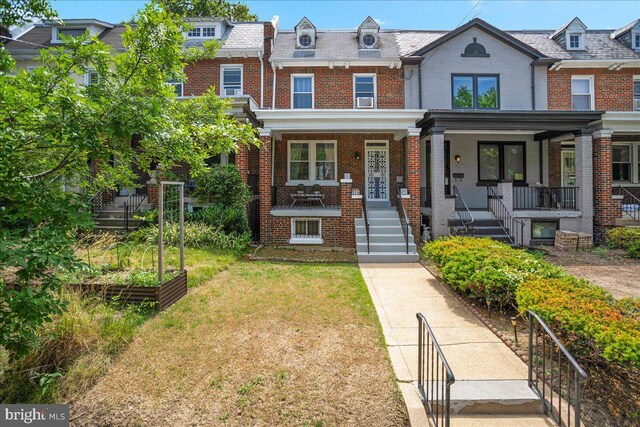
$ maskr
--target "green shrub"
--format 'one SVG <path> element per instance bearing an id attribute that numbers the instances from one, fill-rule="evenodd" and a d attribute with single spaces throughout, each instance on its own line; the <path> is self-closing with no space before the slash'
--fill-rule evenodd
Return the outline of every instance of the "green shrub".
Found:
<path id="1" fill-rule="evenodd" d="M 632 245 L 636 245 L 640 244 L 640 229 L 636 228 L 615 227 L 608 230 L 606 234 L 606 239 L 609 246 L 613 248 L 629 249 Z"/>
<path id="2" fill-rule="evenodd" d="M 239 234 L 235 233 L 225 234 L 219 228 L 215 228 L 202 223 L 184 223 L 184 240 L 185 246 L 195 248 L 201 248 L 208 247 L 222 249 L 229 249 L 239 251 L 245 250 L 250 245 L 251 237 L 249 233 Z M 158 232 L 157 226 L 145 227 L 130 233 L 129 237 L 132 241 L 143 242 L 149 244 L 157 244 Z M 173 246 L 179 245 L 179 224 L 171 222 L 167 222 L 164 226 L 163 240 L 166 245 Z"/>
<path id="3" fill-rule="evenodd" d="M 252 195 L 249 187 L 242 180 L 238 169 L 233 165 L 213 165 L 208 172 L 198 177 L 194 190 L 194 195 L 203 202 L 208 203 L 213 203 L 227 207 L 233 207 L 244 208 L 251 199 Z"/>
<path id="4" fill-rule="evenodd" d="M 517 290 L 517 301 L 519 309 L 522 313 L 530 310 L 536 313 L 547 322 L 575 336 L 578 342 L 572 342 L 572 346 L 594 347 L 606 360 L 640 366 L 640 318 L 628 314 L 629 307 L 625 308 L 613 299 L 608 292 L 583 280 L 568 276 L 561 278 L 533 278 L 522 283 Z"/>
<path id="5" fill-rule="evenodd" d="M 640 240 L 630 244 L 627 249 L 628 254 L 632 257 L 637 259 L 640 258 Z"/>
<path id="6" fill-rule="evenodd" d="M 227 207 L 220 205 L 212 205 L 195 212 L 189 214 L 186 219 L 191 222 L 200 222 L 212 227 L 221 229 L 224 233 L 228 234 L 232 233 L 243 234 L 249 231 L 247 212 L 245 207 Z"/>
<path id="7" fill-rule="evenodd" d="M 134 218 L 140 220 L 141 227 L 147 227 L 158 223 L 158 212 L 157 208 L 153 208 L 136 214 L 135 213 Z"/>

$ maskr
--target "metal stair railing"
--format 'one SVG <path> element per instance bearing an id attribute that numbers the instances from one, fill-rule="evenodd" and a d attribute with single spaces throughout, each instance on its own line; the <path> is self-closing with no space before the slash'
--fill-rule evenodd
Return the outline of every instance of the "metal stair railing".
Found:
<path id="1" fill-rule="evenodd" d="M 443 426 L 450 427 L 450 387 L 456 381 L 453 373 L 426 319 L 422 313 L 417 313 L 419 330 L 418 339 L 418 381 L 417 386 L 419 395 L 426 412 L 436 427 Z"/>
<path id="2" fill-rule="evenodd" d="M 562 344 L 549 327 L 537 314 L 531 311 L 527 311 L 529 326 L 528 383 L 530 388 L 542 399 L 546 412 L 558 426 L 581 427 L 581 409 L 582 387 L 588 377 L 586 373 Z"/>
<path id="3" fill-rule="evenodd" d="M 640 199 L 638 198 L 628 190 L 622 186 L 618 186 L 617 188 L 619 192 L 623 197 L 622 202 L 622 213 L 627 215 L 640 224 Z"/>
<path id="4" fill-rule="evenodd" d="M 511 213 L 491 186 L 487 186 L 487 193 L 488 209 L 495 217 L 507 236 L 511 244 L 519 247 L 523 246 L 523 239 L 525 222 L 523 221 L 515 219 Z"/>
<path id="5" fill-rule="evenodd" d="M 474 218 L 466 203 L 458 189 L 454 184 L 453 190 L 455 197 L 455 210 L 458 217 L 465 229 L 465 234 L 469 235 L 473 234 L 474 230 L 473 226 Z"/>
<path id="6" fill-rule="evenodd" d="M 367 204 L 366 189 L 362 192 L 363 198 L 363 213 L 365 228 L 367 244 L 367 252 L 369 255 L 370 251 L 370 242 L 369 227 L 370 227 L 367 209 Z"/>
<path id="7" fill-rule="evenodd" d="M 396 194 L 397 198 L 396 203 L 396 209 L 400 219 L 401 226 L 403 233 L 405 241 L 406 253 L 409 254 L 409 244 L 408 235 L 409 221 L 403 202 L 402 204 L 402 199 L 401 188 L 400 184 L 396 184 Z"/>
<path id="8" fill-rule="evenodd" d="M 129 218 L 136 212 L 147 197 L 147 193 L 146 186 L 135 189 L 134 192 L 128 195 L 123 204 L 124 224 L 125 232 L 129 232 Z"/>

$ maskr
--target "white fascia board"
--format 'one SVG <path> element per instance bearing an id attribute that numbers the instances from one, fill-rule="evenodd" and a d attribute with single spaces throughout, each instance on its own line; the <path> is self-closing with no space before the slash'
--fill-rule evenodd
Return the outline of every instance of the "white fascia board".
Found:
<path id="1" fill-rule="evenodd" d="M 316 59 L 295 60 L 271 58 L 270 61 L 281 69 L 284 67 L 328 67 L 337 68 L 341 67 L 346 68 L 357 66 L 369 66 L 395 68 L 401 68 L 402 64 L 400 60 L 369 60 L 357 58 L 358 59 L 344 59 L 338 60 Z"/>
<path id="2" fill-rule="evenodd" d="M 640 111 L 617 111 L 615 112 L 611 111 L 606 113 L 602 116 L 601 125 L 602 129 L 610 129 L 615 132 L 631 132 L 636 133 L 640 132 Z"/>
<path id="3" fill-rule="evenodd" d="M 640 59 L 614 59 L 592 60 L 571 60 L 562 60 L 554 64 L 551 68 L 551 70 L 559 70 L 563 68 L 571 68 L 575 69 L 584 68 L 609 68 L 613 70 L 624 68 L 634 67 L 632 68 L 640 67 Z"/>

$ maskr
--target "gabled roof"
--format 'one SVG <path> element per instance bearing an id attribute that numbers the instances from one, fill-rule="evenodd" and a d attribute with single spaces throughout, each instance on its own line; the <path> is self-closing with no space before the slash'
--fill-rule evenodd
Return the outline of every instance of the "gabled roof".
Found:
<path id="1" fill-rule="evenodd" d="M 370 16 L 368 16 L 360 25 L 358 28 L 358 33 L 362 29 L 374 29 L 378 30 L 380 29 L 380 25 Z"/>
<path id="2" fill-rule="evenodd" d="M 586 30 L 586 25 L 577 17 L 575 17 L 555 31 L 550 37 L 552 39 L 556 38 L 558 36 L 564 32 L 569 26 L 575 22 L 577 22 L 582 28 Z"/>
<path id="3" fill-rule="evenodd" d="M 300 28 L 301 29 L 311 29 L 316 30 L 316 28 L 306 16 L 305 15 L 300 21 L 294 28 L 296 31 Z"/>
<path id="4" fill-rule="evenodd" d="M 640 23 L 640 19 L 637 19 L 615 31 L 611 34 L 611 38 L 617 38 L 622 35 L 629 31 L 635 26 Z"/>
<path id="5" fill-rule="evenodd" d="M 472 20 L 439 38 L 420 49 L 414 52 L 411 56 L 422 56 L 441 45 L 452 39 L 471 28 L 477 28 L 483 31 L 519 51 L 536 59 L 544 57 L 545 55 L 528 45 L 515 38 L 509 34 L 489 24 L 485 21 L 478 18 Z"/>

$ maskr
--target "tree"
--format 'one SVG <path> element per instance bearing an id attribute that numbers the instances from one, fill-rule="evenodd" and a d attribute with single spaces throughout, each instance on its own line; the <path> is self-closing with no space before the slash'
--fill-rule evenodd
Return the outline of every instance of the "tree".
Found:
<path id="1" fill-rule="evenodd" d="M 234 21 L 255 21 L 258 19 L 257 15 L 250 13 L 249 7 L 245 4 L 240 2 L 234 3 L 224 0 L 164 0 L 164 5 L 166 9 L 178 15 L 188 17 L 224 17 Z"/>
<path id="2" fill-rule="evenodd" d="M 21 26 L 35 18 L 53 18 L 57 16 L 56 12 L 51 6 L 48 0 L 0 0 L 0 25 L 8 27 L 15 25 Z"/>
<path id="3" fill-rule="evenodd" d="M 478 96 L 478 104 L 479 108 L 497 108 L 497 91 L 495 87 L 492 87 L 486 91 Z"/>
<path id="4" fill-rule="evenodd" d="M 92 223 L 85 205 L 87 196 L 63 191 L 63 185 L 72 183 L 85 189 L 85 195 L 100 189 L 134 185 L 131 164 L 142 170 L 149 170 L 152 163 L 161 163 L 165 169 L 182 162 L 188 163 L 196 176 L 205 170 L 205 159 L 219 153 L 237 149 L 239 144 L 256 144 L 255 131 L 250 125 L 241 124 L 226 113 L 229 105 L 211 90 L 200 97 L 179 101 L 168 81 L 173 78 L 184 79 L 183 69 L 189 62 L 213 55 L 214 44 L 208 44 L 204 50 L 183 50 L 185 24 L 154 2 L 139 12 L 122 36 L 125 51 L 116 54 L 96 37 L 65 38 L 62 46 L 40 51 L 41 67 L 30 73 L 23 71 L 0 76 L 0 332 L 0 344 L 17 357 L 37 344 L 37 327 L 63 308 L 56 295 L 55 268 L 74 268 L 79 264 L 73 253 L 74 233 Z M 95 69 L 99 76 L 92 86 L 86 87 L 77 84 L 72 75 L 83 75 L 90 69 Z M 88 160 L 101 162 L 100 171 L 91 182 L 88 177 Z M 141 135 L 140 150 L 131 149 L 132 135 Z M 108 161 L 113 155 L 121 161 L 114 165 Z"/>
<path id="5" fill-rule="evenodd" d="M 457 87 L 457 91 L 454 97 L 454 108 L 473 108 L 473 92 L 465 85 Z"/>

